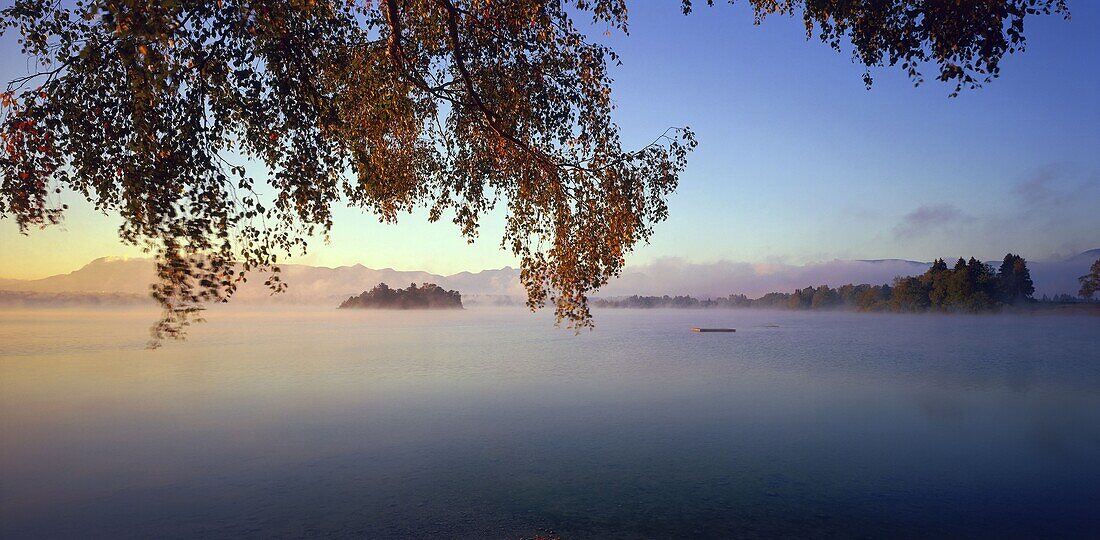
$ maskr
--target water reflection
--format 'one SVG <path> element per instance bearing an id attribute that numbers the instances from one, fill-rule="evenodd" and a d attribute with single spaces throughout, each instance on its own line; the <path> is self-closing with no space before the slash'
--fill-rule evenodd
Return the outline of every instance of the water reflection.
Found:
<path id="1" fill-rule="evenodd" d="M 186 344 L 144 352 L 146 313 L 7 312 L 0 315 L 0 536 L 249 536 L 490 537 L 517 538 L 552 529 L 564 537 L 897 536 L 1080 534 L 1099 531 L 1100 433 L 1100 335 L 1094 318 L 924 317 L 712 311 L 628 311 L 599 313 L 599 330 L 579 336 L 550 329 L 547 318 L 487 310 L 417 315 L 322 311 L 292 313 L 218 312 Z M 690 326 L 734 326 L 737 334 L 691 334 Z"/>

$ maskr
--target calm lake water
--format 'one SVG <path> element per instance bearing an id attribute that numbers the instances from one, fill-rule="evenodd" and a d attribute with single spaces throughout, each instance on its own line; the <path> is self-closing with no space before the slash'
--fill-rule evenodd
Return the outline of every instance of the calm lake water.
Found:
<path id="1" fill-rule="evenodd" d="M 565 538 L 876 537 L 1095 537 L 1100 534 L 1100 318 L 1084 316 L 923 316 L 737 311 L 598 311 L 595 332 L 555 330 L 546 314 L 472 309 L 460 313 L 215 311 L 185 342 L 143 351 L 151 312 L 0 311 L 0 533 L 1 537 L 340 537 L 523 538 L 551 529 Z M 691 326 L 736 326 L 734 334 L 692 334 Z"/>

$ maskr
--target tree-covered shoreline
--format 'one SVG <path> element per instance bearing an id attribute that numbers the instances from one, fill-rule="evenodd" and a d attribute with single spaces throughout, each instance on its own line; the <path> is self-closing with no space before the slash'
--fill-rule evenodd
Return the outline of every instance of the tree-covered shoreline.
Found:
<path id="1" fill-rule="evenodd" d="M 418 287 L 415 282 L 405 289 L 391 289 L 386 283 L 381 283 L 370 290 L 349 298 L 339 305 L 340 309 L 356 308 L 363 309 L 463 309 L 460 292 L 453 290 L 446 290 L 432 283 L 425 283 Z"/>
<path id="2" fill-rule="evenodd" d="M 1008 310 L 1016 311 L 1033 310 L 1048 306 L 1091 302 L 1088 298 L 1078 301 L 1071 297 L 1037 300 L 1033 297 L 1035 290 L 1025 259 L 1012 253 L 1006 255 L 997 269 L 972 257 L 968 260 L 961 258 L 950 268 L 943 259 L 937 259 L 925 273 L 918 276 L 898 276 L 891 285 L 849 284 L 834 288 L 824 285 L 799 289 L 790 293 L 772 292 L 752 300 L 743 294 L 732 294 L 725 297 L 700 299 L 690 296 L 633 296 L 611 299 L 593 299 L 593 306 L 603 308 L 749 308 L 808 310 L 823 310 L 842 309 L 872 312 L 903 312 L 984 313 Z"/>

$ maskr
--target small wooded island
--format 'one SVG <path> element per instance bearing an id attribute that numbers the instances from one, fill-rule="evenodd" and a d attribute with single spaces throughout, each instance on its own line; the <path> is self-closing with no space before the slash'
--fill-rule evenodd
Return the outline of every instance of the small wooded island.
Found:
<path id="1" fill-rule="evenodd" d="M 433 283 L 425 283 L 418 287 L 415 282 L 405 289 L 391 289 L 386 283 L 381 283 L 372 289 L 357 296 L 350 297 L 339 306 L 340 309 L 354 308 L 365 309 L 463 309 L 460 292 L 453 290 L 448 291 Z"/>

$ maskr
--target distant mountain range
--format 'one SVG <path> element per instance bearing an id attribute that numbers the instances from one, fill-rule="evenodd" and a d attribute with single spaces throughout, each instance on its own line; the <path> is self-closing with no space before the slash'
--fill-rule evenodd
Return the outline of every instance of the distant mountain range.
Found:
<path id="1" fill-rule="evenodd" d="M 472 273 L 466 272 L 445 276 L 419 271 L 377 270 L 358 265 L 333 268 L 291 264 L 280 265 L 281 277 L 288 285 L 286 292 L 273 296 L 263 284 L 264 274 L 251 274 L 249 281 L 240 287 L 234 297 L 234 302 L 250 303 L 331 304 L 335 306 L 350 296 L 359 294 L 383 282 L 395 287 L 405 287 L 412 283 L 434 283 L 448 289 L 460 290 L 463 294 L 515 296 L 524 294 L 518 280 L 518 271 L 510 268 Z M 71 272 L 34 280 L 0 279 L 0 290 L 57 293 L 147 294 L 155 276 L 154 264 L 151 259 L 103 257 L 94 260 L 80 269 Z"/>
<path id="2" fill-rule="evenodd" d="M 691 263 L 678 259 L 662 259 L 650 264 L 633 266 L 599 292 L 598 296 L 689 294 L 698 298 L 717 297 L 739 292 L 754 298 L 773 291 L 786 292 L 808 286 L 891 282 L 895 276 L 917 275 L 924 272 L 931 263 L 896 259 L 874 260 L 837 260 L 803 265 L 738 263 L 725 261 L 706 264 Z M 288 264 L 281 266 L 282 278 L 289 286 L 285 293 L 272 296 L 263 285 L 263 275 L 256 275 L 238 291 L 233 302 L 252 303 L 325 304 L 334 306 L 350 296 L 359 294 L 383 282 L 393 287 L 404 287 L 412 283 L 434 283 L 446 289 L 459 290 L 469 304 L 522 302 L 525 292 L 519 281 L 519 271 L 510 267 L 473 273 L 463 272 L 446 276 L 421 271 L 377 270 L 358 265 L 333 268 Z M 45 293 L 64 293 L 130 295 L 147 293 L 154 276 L 152 260 L 105 257 L 97 259 L 75 271 L 36 280 L 0 279 L 0 290 Z M 1036 295 L 1076 294 L 1078 287 L 1077 277 L 1086 273 L 1091 263 L 1100 257 L 1100 249 L 1094 249 L 1062 261 L 1032 261 L 1028 263 L 1037 289 Z"/>

